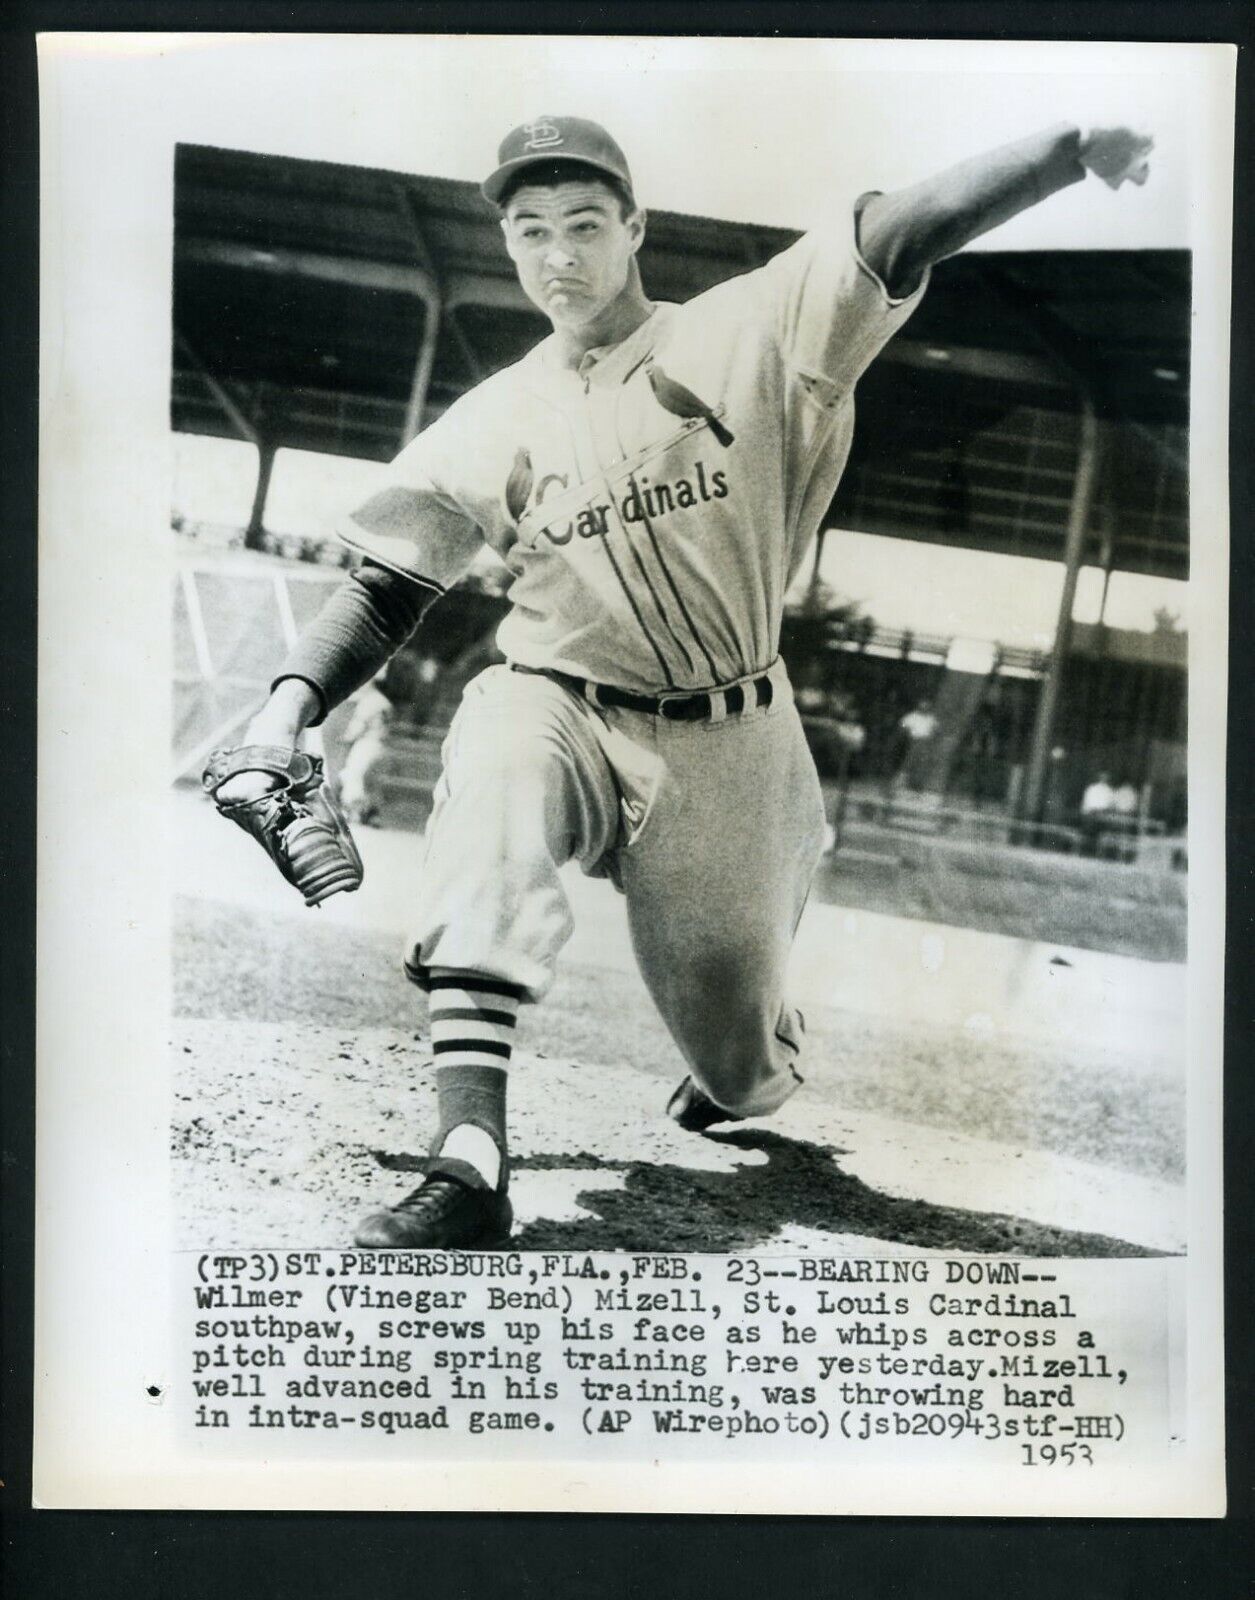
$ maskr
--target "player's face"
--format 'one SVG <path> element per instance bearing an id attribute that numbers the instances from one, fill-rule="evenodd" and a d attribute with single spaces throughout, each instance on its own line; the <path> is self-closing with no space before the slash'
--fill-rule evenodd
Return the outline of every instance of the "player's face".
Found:
<path id="1" fill-rule="evenodd" d="M 623 219 L 618 198 L 608 187 L 594 181 L 574 181 L 549 187 L 523 185 L 511 198 L 502 224 L 508 250 L 527 297 L 559 328 L 579 329 L 595 322 L 612 306 L 628 284 L 632 261 L 643 239 L 643 217 L 638 210 Z"/>

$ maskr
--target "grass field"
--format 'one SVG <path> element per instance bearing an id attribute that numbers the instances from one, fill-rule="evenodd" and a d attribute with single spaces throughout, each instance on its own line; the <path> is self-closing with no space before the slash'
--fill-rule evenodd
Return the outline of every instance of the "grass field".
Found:
<path id="1" fill-rule="evenodd" d="M 1184 962 L 1187 949 L 1186 874 L 1057 852 L 966 841 L 959 835 L 932 835 L 879 824 L 857 814 L 860 808 L 851 804 L 840 851 L 823 859 L 812 893 L 822 903 L 991 933 L 1162 962 Z M 385 760 L 376 786 L 385 826 L 420 833 L 429 815 L 430 789 L 439 771 L 440 732 L 431 728 L 418 737 L 399 739 Z M 347 749 L 341 736 L 349 716 L 343 708 L 330 718 L 324 736 L 333 771 L 342 763 Z M 826 813 L 833 818 L 841 807 L 836 786 L 824 784 Z"/>
<path id="2" fill-rule="evenodd" d="M 1126 865 L 1044 852 L 922 839 L 878 829 L 856 828 L 849 833 L 849 848 L 835 856 L 822 872 L 817 892 L 835 902 L 892 915 L 1154 961 L 1184 962 L 1187 945 L 1186 879 L 1184 873 L 1148 871 Z"/>

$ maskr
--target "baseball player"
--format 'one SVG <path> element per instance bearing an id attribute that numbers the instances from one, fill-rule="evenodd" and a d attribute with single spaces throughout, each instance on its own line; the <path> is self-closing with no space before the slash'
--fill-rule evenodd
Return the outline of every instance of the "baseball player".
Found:
<path id="1" fill-rule="evenodd" d="M 1151 141 L 1127 130 L 1053 128 L 897 193 L 866 193 L 832 205 L 828 222 L 763 265 L 680 305 L 647 299 L 636 263 L 646 226 L 623 151 L 602 127 L 577 117 L 546 116 L 509 132 L 484 186 L 523 289 L 553 329 L 523 360 L 479 384 L 401 451 L 382 486 L 339 529 L 362 560 L 285 662 L 242 750 L 216 754 L 204 781 L 222 809 L 256 835 L 312 902 L 361 875 L 340 820 L 326 813 L 311 759 L 293 751 L 301 733 L 368 680 L 488 542 L 512 572 L 511 607 L 496 636 L 504 659 L 469 683 L 445 744 L 406 971 L 428 994 L 440 1118 L 423 1184 L 360 1225 L 358 1246 L 385 1248 L 491 1247 L 510 1234 L 505 1088 L 519 1007 L 544 996 L 573 922 L 558 870 L 572 859 L 623 891 L 639 969 L 689 1069 L 666 1109 L 688 1131 L 774 1112 L 802 1081 L 803 1021 L 784 995 L 785 964 L 824 838 L 820 789 L 778 649 L 784 595 L 835 492 L 850 446 L 856 381 L 923 296 L 931 265 L 1016 213 L 1094 172 L 1111 186 L 1145 180 Z"/>
<path id="2" fill-rule="evenodd" d="M 347 819 L 354 824 L 372 825 L 378 817 L 379 805 L 373 794 L 373 776 L 386 756 L 388 731 L 394 715 L 394 704 L 386 691 L 386 667 L 356 694 L 352 715 L 344 734 L 347 751 L 339 772 L 339 801 Z"/>

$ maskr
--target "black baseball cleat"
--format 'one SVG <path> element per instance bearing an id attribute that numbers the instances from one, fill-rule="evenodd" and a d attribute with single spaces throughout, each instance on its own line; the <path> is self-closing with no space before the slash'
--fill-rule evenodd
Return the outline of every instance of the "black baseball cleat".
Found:
<path id="1" fill-rule="evenodd" d="M 668 1116 L 686 1131 L 701 1132 L 718 1123 L 743 1120 L 719 1106 L 699 1089 L 690 1077 L 686 1076 L 669 1100 L 666 1109 Z"/>
<path id="2" fill-rule="evenodd" d="M 457 1249 L 497 1249 L 507 1244 L 514 1216 L 508 1195 L 443 1171 L 429 1176 L 421 1186 L 392 1207 L 368 1216 L 355 1231 L 354 1244 L 365 1249 L 452 1250 Z"/>

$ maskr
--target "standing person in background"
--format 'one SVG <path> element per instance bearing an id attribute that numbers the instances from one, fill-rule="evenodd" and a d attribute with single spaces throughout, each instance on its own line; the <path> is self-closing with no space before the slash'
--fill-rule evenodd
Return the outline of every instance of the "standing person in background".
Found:
<path id="1" fill-rule="evenodd" d="M 351 701 L 353 712 L 343 736 L 348 749 L 339 774 L 339 799 L 349 822 L 374 825 L 380 812 L 379 777 L 391 747 L 390 736 L 400 731 L 421 729 L 428 721 L 435 702 L 435 687 L 439 674 L 439 661 L 429 654 L 416 658 L 406 651 L 394 656 Z"/>
<path id="2" fill-rule="evenodd" d="M 395 716 L 395 707 L 385 688 L 389 670 L 386 666 L 354 696 L 352 715 L 344 733 L 347 751 L 339 773 L 339 798 L 349 822 L 362 825 L 374 825 L 379 813 L 379 800 L 374 791 L 375 774 L 386 753 L 388 730 Z"/>
<path id="3" fill-rule="evenodd" d="M 898 726 L 899 731 L 897 760 L 893 777 L 895 789 L 904 783 L 913 788 L 919 788 L 919 769 L 926 746 L 937 733 L 938 719 L 930 699 L 924 698 L 901 719 Z"/>

